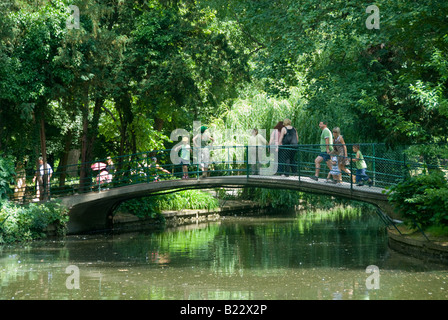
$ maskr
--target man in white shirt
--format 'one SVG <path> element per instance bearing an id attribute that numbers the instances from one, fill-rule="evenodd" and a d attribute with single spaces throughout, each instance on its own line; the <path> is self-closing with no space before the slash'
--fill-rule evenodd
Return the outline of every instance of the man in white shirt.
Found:
<path id="1" fill-rule="evenodd" d="M 37 186 L 36 197 L 37 199 L 41 199 L 41 193 L 49 198 L 50 184 L 50 180 L 53 173 L 51 166 L 47 163 L 44 167 L 44 163 L 42 158 L 39 158 L 39 165 L 40 163 L 39 172 L 40 177 L 41 178 L 37 179 Z M 33 183 L 35 182 L 38 175 L 37 171 L 36 174 L 33 179 Z"/>

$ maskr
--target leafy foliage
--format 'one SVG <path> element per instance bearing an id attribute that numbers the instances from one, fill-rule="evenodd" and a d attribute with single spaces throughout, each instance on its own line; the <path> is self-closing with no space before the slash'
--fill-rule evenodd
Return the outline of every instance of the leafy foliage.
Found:
<path id="1" fill-rule="evenodd" d="M 217 10 L 221 19 L 234 22 L 241 42 L 249 53 L 253 77 L 263 82 L 263 89 L 271 95 L 288 96 L 291 88 L 299 87 L 305 90 L 307 116 L 327 119 L 332 126 L 339 126 L 345 134 L 346 141 L 368 142 L 373 141 L 385 141 L 389 143 L 434 142 L 447 140 L 446 128 L 448 119 L 446 115 L 447 84 L 446 75 L 447 30 L 444 18 L 448 10 L 447 1 L 415 2 L 384 0 L 375 2 L 380 11 L 380 29 L 367 30 L 365 22 L 369 15 L 366 11 L 367 4 L 354 1 L 329 1 L 317 3 L 311 0 L 251 1 L 225 0 L 214 0 L 206 3 Z"/>
<path id="2" fill-rule="evenodd" d="M 379 0 L 375 3 L 380 9 L 380 29 L 366 29 L 365 21 L 369 15 L 365 10 L 367 5 L 356 1 L 272 0 L 243 1 L 237 0 L 135 0 L 79 0 L 76 4 L 80 10 L 80 29 L 66 29 L 69 0 L 43 0 L 38 2 L 3 0 L 0 11 L 0 149 L 20 161 L 29 156 L 27 171 L 41 153 L 48 153 L 51 160 L 63 162 L 71 149 L 81 149 L 82 161 L 170 147 L 169 132 L 177 127 L 189 129 L 195 119 L 219 128 L 251 129 L 255 126 L 269 131 L 278 120 L 289 117 L 299 132 L 299 143 L 318 143 L 318 122 L 326 119 L 331 127 L 339 126 L 346 142 L 386 142 L 390 144 L 433 143 L 447 144 L 448 138 L 448 32 L 446 26 L 448 2 L 444 0 L 425 1 Z M 422 147 L 419 154 L 427 165 L 439 165 L 433 151 Z M 0 197 L 4 197 L 10 176 L 1 180 Z"/>
<path id="3" fill-rule="evenodd" d="M 404 218 L 411 224 L 415 222 L 419 224 L 423 227 L 428 227 L 432 225 L 448 225 L 448 183 L 443 172 L 439 171 L 434 171 L 429 174 L 422 174 L 410 177 L 404 181 L 393 187 L 388 191 L 388 197 L 391 202 Z"/>
<path id="4" fill-rule="evenodd" d="M 14 181 L 15 172 L 14 165 L 10 158 L 11 157 L 0 157 L 0 206 L 2 202 L 2 201 L 6 199 L 8 195 L 11 191 L 10 186 Z"/>
<path id="5" fill-rule="evenodd" d="M 64 235 L 66 230 L 66 225 L 68 221 L 67 208 L 63 207 L 60 203 L 54 201 L 43 204 L 32 203 L 25 206 L 19 206 L 6 201 L 0 208 L 0 243 L 9 243 L 19 241 L 27 241 L 46 237 L 46 228 L 53 224 L 58 235 Z"/>
<path id="6" fill-rule="evenodd" d="M 218 200 L 210 194 L 199 190 L 186 190 L 184 191 L 162 195 L 129 200 L 121 204 L 117 211 L 127 211 L 139 217 L 149 217 L 154 218 L 164 210 L 174 210 L 197 209 L 207 209 L 209 210 L 218 208 L 219 206 Z"/>

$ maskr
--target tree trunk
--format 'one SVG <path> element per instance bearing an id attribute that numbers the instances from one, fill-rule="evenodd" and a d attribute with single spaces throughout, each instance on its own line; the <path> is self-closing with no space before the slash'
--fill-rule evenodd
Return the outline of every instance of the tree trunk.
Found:
<path id="1" fill-rule="evenodd" d="M 60 174 L 59 177 L 59 186 L 62 187 L 65 185 L 65 180 L 67 175 L 67 171 L 68 159 L 69 154 L 72 141 L 73 135 L 71 130 L 69 130 L 65 136 L 64 139 L 65 143 L 64 144 L 64 150 L 60 160 L 59 166 L 58 170 Z"/>
<path id="2" fill-rule="evenodd" d="M 164 123 L 164 120 L 160 118 L 156 117 L 155 116 L 154 122 L 155 120 L 154 126 L 155 130 L 160 131 L 158 132 L 162 131 Z"/>
<path id="3" fill-rule="evenodd" d="M 84 95 L 82 105 L 82 124 L 81 149 L 81 163 L 79 185 L 79 192 L 86 192 L 90 187 L 90 182 L 88 176 L 87 150 L 88 140 L 88 128 L 89 106 L 89 88 L 87 84 L 84 89 Z"/>
<path id="4" fill-rule="evenodd" d="M 41 112 L 40 123 L 40 141 L 41 149 L 43 164 L 43 172 L 42 183 L 41 187 L 40 200 L 49 200 L 50 196 L 49 171 L 48 173 L 47 164 L 46 139 L 45 130 L 45 123 L 43 111 Z"/>
<path id="5" fill-rule="evenodd" d="M 92 157 L 95 140 L 98 134 L 98 130 L 99 120 L 104 102 L 103 98 L 96 98 L 93 113 L 92 120 L 90 124 L 88 118 L 89 120 L 90 111 L 89 106 L 88 89 L 87 87 L 85 95 L 83 111 L 83 128 L 81 148 L 81 163 L 82 161 L 80 176 L 80 188 L 83 192 L 87 191 L 90 187 L 91 181 L 88 175 L 93 157 Z"/>

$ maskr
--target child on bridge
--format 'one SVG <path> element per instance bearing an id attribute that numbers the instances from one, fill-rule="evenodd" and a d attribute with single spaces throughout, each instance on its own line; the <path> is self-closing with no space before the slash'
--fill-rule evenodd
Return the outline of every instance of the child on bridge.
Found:
<path id="1" fill-rule="evenodd" d="M 363 156 L 360 150 L 360 146 L 358 145 L 353 145 L 353 150 L 356 154 L 356 158 L 354 158 L 350 159 L 354 162 L 355 162 L 357 170 L 356 173 L 356 182 L 358 186 L 363 186 L 363 185 L 362 181 L 366 181 L 367 179 L 369 187 L 373 186 L 373 182 L 366 173 L 367 166 Z"/>

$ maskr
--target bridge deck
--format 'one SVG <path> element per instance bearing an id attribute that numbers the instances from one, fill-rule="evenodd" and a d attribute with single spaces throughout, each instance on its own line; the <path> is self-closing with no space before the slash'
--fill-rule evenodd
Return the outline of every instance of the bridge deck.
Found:
<path id="1" fill-rule="evenodd" d="M 119 187 L 108 190 L 104 190 L 80 194 L 62 198 L 62 202 L 70 208 L 69 233 L 75 233 L 89 229 L 104 229 L 113 210 L 120 203 L 130 199 L 179 190 L 194 189 L 205 189 L 223 187 L 256 187 L 293 190 L 319 194 L 366 202 L 380 206 L 387 203 L 387 195 L 383 192 L 384 188 L 352 185 L 346 182 L 339 184 L 328 183 L 324 180 L 320 181 L 315 181 L 308 177 L 302 177 L 292 176 L 288 177 L 251 175 L 247 176 L 221 176 L 196 179 L 186 179 L 166 180 L 155 182 L 141 183 Z"/>

